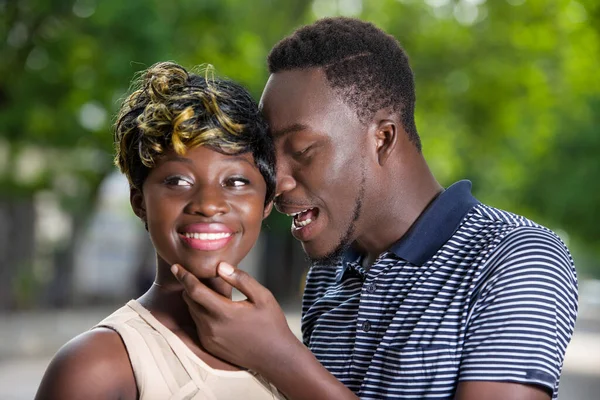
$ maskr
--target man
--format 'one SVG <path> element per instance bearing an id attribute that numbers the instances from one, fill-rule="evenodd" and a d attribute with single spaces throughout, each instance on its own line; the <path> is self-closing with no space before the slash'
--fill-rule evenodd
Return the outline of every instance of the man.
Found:
<path id="1" fill-rule="evenodd" d="M 412 72 L 406 56 L 396 40 L 372 25 L 349 18 L 324 19 L 300 29 L 276 45 L 268 57 L 271 75 L 260 100 L 275 139 L 278 158 L 278 195 L 275 205 L 279 211 L 293 216 L 292 232 L 314 263 L 308 274 L 303 303 L 302 329 L 305 348 L 293 337 L 272 295 L 246 274 L 221 263 L 220 276 L 248 296 L 248 301 L 236 303 L 217 297 L 177 266 L 173 270 L 186 287 L 191 312 L 213 316 L 210 324 L 197 323 L 204 347 L 218 356 L 261 373 L 291 399 L 391 398 L 484 400 L 489 399 L 555 399 L 566 347 L 572 336 L 577 310 L 577 281 L 572 259 L 563 242 L 551 231 L 525 218 L 481 204 L 470 193 L 470 181 L 461 181 L 444 190 L 433 177 L 422 154 L 414 117 L 415 96 Z"/>

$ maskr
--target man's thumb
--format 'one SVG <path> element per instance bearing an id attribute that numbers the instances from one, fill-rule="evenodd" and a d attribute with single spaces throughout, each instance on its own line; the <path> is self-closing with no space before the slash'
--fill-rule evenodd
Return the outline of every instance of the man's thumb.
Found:
<path id="1" fill-rule="evenodd" d="M 218 266 L 218 272 L 221 277 L 226 279 L 227 277 L 232 275 L 235 271 L 235 268 L 231 265 L 225 262 L 221 262 Z"/>
<path id="2" fill-rule="evenodd" d="M 256 302 L 263 293 L 264 289 L 261 285 L 248 274 L 241 270 L 236 268 L 225 262 L 221 262 L 218 266 L 217 270 L 220 277 L 226 282 L 232 286 L 244 295 L 252 302 Z"/>

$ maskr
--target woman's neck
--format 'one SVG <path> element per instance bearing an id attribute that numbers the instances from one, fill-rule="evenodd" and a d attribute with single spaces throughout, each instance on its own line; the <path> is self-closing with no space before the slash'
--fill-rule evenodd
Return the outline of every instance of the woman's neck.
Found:
<path id="1" fill-rule="evenodd" d="M 195 326 L 187 305 L 183 298 L 184 287 L 172 274 L 169 269 L 159 263 L 156 276 L 153 284 L 145 294 L 141 296 L 138 300 L 142 306 L 147 309 L 164 325 L 172 331 L 178 330 L 195 331 Z M 198 280 L 203 284 L 224 297 L 231 298 L 232 292 L 232 287 L 219 277 Z"/>
<path id="2" fill-rule="evenodd" d="M 206 351 L 202 346 L 200 342 L 197 329 L 187 304 L 183 298 L 183 287 L 176 280 L 175 282 L 161 283 L 157 275 L 157 279 L 150 289 L 137 300 L 145 308 L 150 311 L 155 318 L 163 325 L 172 332 L 198 357 L 214 369 L 233 371 L 240 370 L 240 367 L 236 366 L 217 358 Z M 212 278 L 200 282 L 222 295 L 231 298 L 232 288 L 219 278 Z"/>

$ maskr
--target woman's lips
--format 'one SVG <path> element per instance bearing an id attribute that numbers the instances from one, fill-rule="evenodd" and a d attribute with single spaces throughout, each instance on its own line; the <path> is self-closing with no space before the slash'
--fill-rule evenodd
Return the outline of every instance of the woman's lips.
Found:
<path id="1" fill-rule="evenodd" d="M 233 233 L 234 231 L 224 224 L 220 223 L 212 222 L 214 223 L 200 223 L 190 224 L 183 227 L 180 232 L 184 234 L 187 233 Z"/>
<path id="2" fill-rule="evenodd" d="M 213 251 L 222 249 L 227 245 L 234 235 L 234 231 L 222 223 L 201 223 L 199 224 L 193 224 L 185 226 L 183 230 L 179 234 L 180 238 L 190 247 L 197 250 L 206 251 Z"/>
<path id="3" fill-rule="evenodd" d="M 225 247 L 229 242 L 232 238 L 233 234 L 229 234 L 228 236 L 222 238 L 214 239 L 197 239 L 194 237 L 189 237 L 183 234 L 179 234 L 182 240 L 190 247 L 197 250 L 206 251 L 212 251 L 219 250 Z"/>

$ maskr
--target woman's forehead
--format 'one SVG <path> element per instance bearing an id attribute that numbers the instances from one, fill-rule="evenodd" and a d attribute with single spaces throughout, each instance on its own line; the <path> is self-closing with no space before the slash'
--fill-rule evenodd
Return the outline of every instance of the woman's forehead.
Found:
<path id="1" fill-rule="evenodd" d="M 175 161 L 190 164 L 194 164 L 205 165 L 207 160 L 209 160 L 213 163 L 217 162 L 230 163 L 243 163 L 256 168 L 256 164 L 253 155 L 250 151 L 241 153 L 231 154 L 223 150 L 211 146 L 202 145 L 188 148 L 181 154 L 172 149 L 167 150 L 161 159 L 163 162 L 170 161 Z"/>

